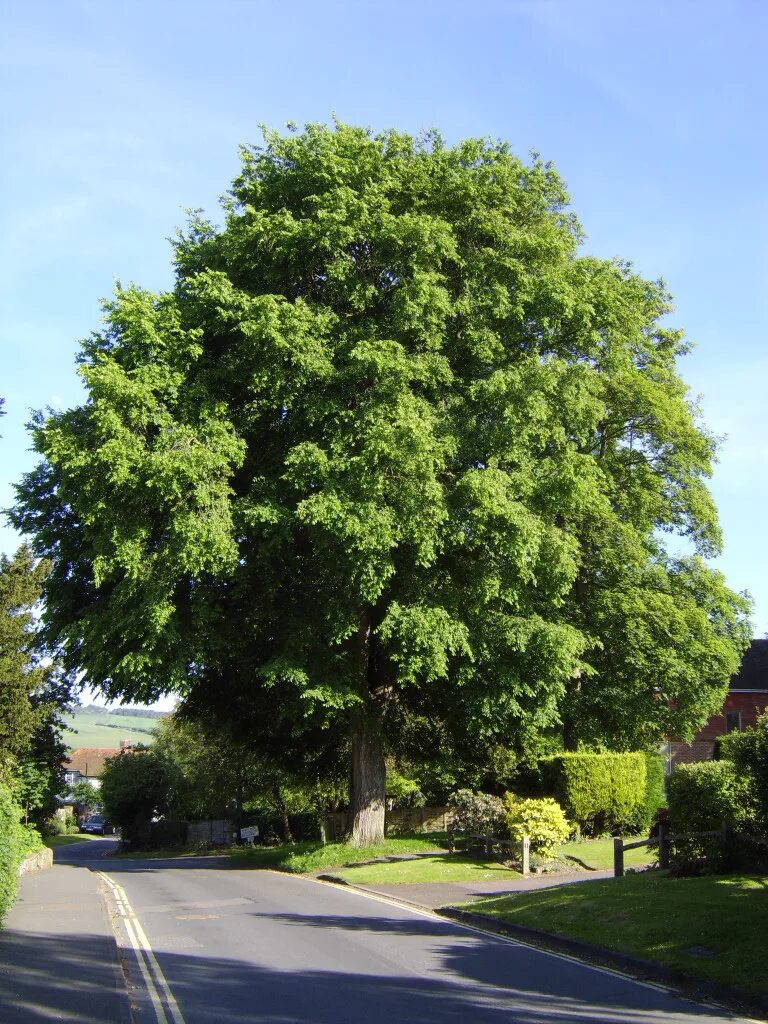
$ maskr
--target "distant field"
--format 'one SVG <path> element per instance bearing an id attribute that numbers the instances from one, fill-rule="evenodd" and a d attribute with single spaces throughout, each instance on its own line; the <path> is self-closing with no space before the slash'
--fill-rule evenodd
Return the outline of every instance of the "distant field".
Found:
<path id="1" fill-rule="evenodd" d="M 71 750 L 81 747 L 119 747 L 121 739 L 133 744 L 142 743 L 149 746 L 153 741 L 155 730 L 162 715 L 154 713 L 149 717 L 146 713 L 130 714 L 130 709 L 108 709 L 92 706 L 78 708 L 65 717 L 66 729 L 63 736 Z"/>

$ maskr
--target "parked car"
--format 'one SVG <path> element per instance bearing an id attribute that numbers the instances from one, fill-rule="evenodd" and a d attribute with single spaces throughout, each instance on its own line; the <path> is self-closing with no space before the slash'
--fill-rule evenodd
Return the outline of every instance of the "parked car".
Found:
<path id="1" fill-rule="evenodd" d="M 91 815 L 80 825 L 80 832 L 85 834 L 102 835 L 111 834 L 113 830 L 106 822 L 102 815 Z"/>

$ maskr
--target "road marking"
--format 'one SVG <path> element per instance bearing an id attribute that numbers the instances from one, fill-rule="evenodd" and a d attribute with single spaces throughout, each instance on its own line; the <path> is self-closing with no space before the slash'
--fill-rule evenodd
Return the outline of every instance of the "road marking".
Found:
<path id="1" fill-rule="evenodd" d="M 104 872 L 96 872 L 110 889 L 130 943 L 135 953 L 143 979 L 159 1024 L 168 1024 L 167 1008 L 175 1024 L 185 1024 L 184 1018 L 159 964 L 149 941 L 128 899 L 124 889 Z"/>
<path id="2" fill-rule="evenodd" d="M 708 1008 L 713 1004 L 702 1004 L 674 989 L 661 984 L 638 979 L 617 969 L 590 964 L 571 955 L 546 949 L 523 940 L 504 935 L 442 916 L 426 908 L 421 908 L 387 895 L 364 891 L 358 888 L 320 879 L 304 877 L 309 881 L 326 886 L 332 886 L 337 890 L 397 907 L 419 916 L 464 930 L 488 938 L 492 938 L 513 946 L 519 946 L 536 951 L 546 956 L 571 963 L 597 973 L 614 976 L 637 985 Z M 751 1024 L 760 1024 L 750 1018 L 741 1018 Z"/>

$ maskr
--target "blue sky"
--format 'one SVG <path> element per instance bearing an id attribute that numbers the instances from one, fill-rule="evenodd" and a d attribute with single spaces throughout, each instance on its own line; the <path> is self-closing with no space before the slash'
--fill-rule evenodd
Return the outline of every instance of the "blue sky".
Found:
<path id="1" fill-rule="evenodd" d="M 721 512 L 726 551 L 718 563 L 733 589 L 748 589 L 756 599 L 755 636 L 768 632 L 768 548 L 763 533 L 768 497 L 768 287 L 768 146 L 766 142 L 768 7 L 762 0 L 684 2 L 441 0 L 266 3 L 253 0 L 41 3 L 4 5 L 0 21 L 0 388 L 8 412 L 0 423 L 0 507 L 12 503 L 12 484 L 32 463 L 24 426 L 31 408 L 74 405 L 82 396 L 73 365 L 77 341 L 99 326 L 99 298 L 110 295 L 115 277 L 159 290 L 171 284 L 168 238 L 184 220 L 184 208 L 202 207 L 212 214 L 238 166 L 237 144 L 258 140 L 258 125 L 329 120 L 332 115 L 379 129 L 392 126 L 413 131 L 438 126 L 449 140 L 480 134 L 508 139 L 519 154 L 534 149 L 553 161 L 569 186 L 574 208 L 585 228 L 587 252 L 631 259 L 645 276 L 664 278 L 677 300 L 673 319 L 698 346 L 680 368 L 694 395 L 702 394 L 706 422 L 725 441 L 711 486 Z M 0 531 L 1 548 L 10 554 L 19 540 L 7 526 Z"/>

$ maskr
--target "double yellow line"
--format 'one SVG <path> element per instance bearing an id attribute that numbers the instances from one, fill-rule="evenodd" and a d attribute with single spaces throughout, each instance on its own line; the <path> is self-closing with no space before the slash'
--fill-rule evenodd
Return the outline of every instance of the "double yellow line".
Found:
<path id="1" fill-rule="evenodd" d="M 185 1024 L 184 1018 L 136 914 L 131 906 L 124 889 L 104 872 L 97 872 L 110 891 L 119 917 L 122 921 L 129 941 L 135 953 L 144 983 L 156 1015 L 158 1024 L 169 1024 L 168 1013 L 175 1024 Z"/>

